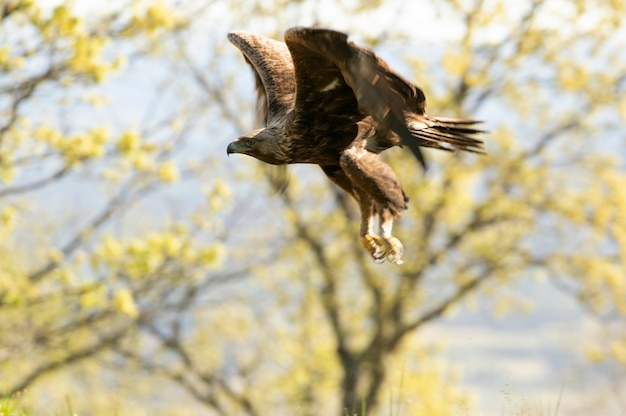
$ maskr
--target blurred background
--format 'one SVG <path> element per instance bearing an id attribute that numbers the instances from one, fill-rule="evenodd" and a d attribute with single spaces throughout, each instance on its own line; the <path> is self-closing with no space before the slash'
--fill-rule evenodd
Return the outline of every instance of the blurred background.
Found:
<path id="1" fill-rule="evenodd" d="M 1 0 L 0 17 L 0 414 L 31 415 L 623 415 L 626 410 L 626 129 L 626 37 L 624 1 L 552 0 L 287 1 L 283 0 L 87 1 Z M 225 155 L 226 145 L 243 132 L 256 128 L 254 78 L 238 50 L 226 41 L 228 31 L 242 29 L 280 39 L 287 27 L 311 24 L 343 31 L 358 43 L 372 48 L 401 74 L 425 90 L 431 114 L 485 120 L 487 156 L 443 154 L 425 150 L 432 169 L 425 175 L 410 155 L 397 148 L 385 153 L 412 201 L 403 219 L 396 222 L 396 233 L 405 245 L 405 265 L 374 264 L 359 243 L 357 206 L 329 182 L 317 166 L 293 166 L 285 193 L 271 190 L 277 178 L 253 158 Z"/>

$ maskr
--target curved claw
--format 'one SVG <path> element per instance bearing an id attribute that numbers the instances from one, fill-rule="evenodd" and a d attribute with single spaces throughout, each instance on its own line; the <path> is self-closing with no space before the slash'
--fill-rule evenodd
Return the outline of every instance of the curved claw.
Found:
<path id="1" fill-rule="evenodd" d="M 387 244 L 384 239 L 377 235 L 372 234 L 368 234 L 361 237 L 362 243 L 365 248 L 375 260 L 375 262 L 380 263 L 384 262 L 388 252 L 387 248 Z"/>
<path id="2" fill-rule="evenodd" d="M 373 258 L 376 263 L 383 263 L 386 259 L 391 262 L 399 265 L 405 263 L 402 259 L 404 251 L 403 245 L 397 238 L 393 237 L 384 238 L 373 234 L 367 234 L 361 238 L 363 245 Z"/>
<path id="3" fill-rule="evenodd" d="M 386 244 L 386 257 L 389 261 L 399 265 L 404 263 L 402 257 L 404 252 L 404 248 L 400 240 L 394 237 L 389 237 L 384 240 Z"/>

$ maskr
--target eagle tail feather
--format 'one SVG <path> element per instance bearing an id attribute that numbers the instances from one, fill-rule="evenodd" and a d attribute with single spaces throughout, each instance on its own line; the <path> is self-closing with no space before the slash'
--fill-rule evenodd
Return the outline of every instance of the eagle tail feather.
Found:
<path id="1" fill-rule="evenodd" d="M 477 127 L 483 122 L 475 120 L 449 118 L 428 116 L 423 116 L 420 122 L 407 124 L 411 133 L 419 142 L 419 146 L 435 148 L 447 151 L 464 151 L 474 153 L 484 154 L 483 141 L 476 137 L 487 132 Z"/>

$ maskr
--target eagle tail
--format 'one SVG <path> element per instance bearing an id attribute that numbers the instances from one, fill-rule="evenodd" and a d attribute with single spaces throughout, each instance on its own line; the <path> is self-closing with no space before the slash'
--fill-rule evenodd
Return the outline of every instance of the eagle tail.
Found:
<path id="1" fill-rule="evenodd" d="M 419 146 L 435 148 L 447 151 L 465 151 L 475 153 L 484 154 L 483 141 L 477 137 L 487 131 L 477 128 L 481 121 L 464 119 L 449 118 L 428 116 L 424 115 L 418 120 L 413 120 L 408 123 L 409 131 L 418 141 Z"/>

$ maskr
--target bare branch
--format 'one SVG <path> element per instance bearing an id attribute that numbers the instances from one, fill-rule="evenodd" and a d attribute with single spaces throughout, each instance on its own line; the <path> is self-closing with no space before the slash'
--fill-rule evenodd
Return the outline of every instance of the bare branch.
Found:
<path id="1" fill-rule="evenodd" d="M 197 400 L 202 403 L 210 406 L 219 413 L 225 415 L 229 414 L 220 402 L 217 387 L 231 400 L 251 416 L 259 415 L 250 399 L 244 394 L 238 394 L 231 388 L 225 379 L 214 374 L 200 371 L 179 338 L 180 333 L 177 329 L 173 330 L 171 335 L 166 335 L 151 323 L 147 323 L 144 327 L 153 335 L 171 352 L 178 356 L 184 366 L 184 371 L 171 370 L 167 366 L 158 364 L 129 352 L 123 352 L 124 356 L 134 359 L 144 368 L 149 371 L 160 374 L 174 381 L 183 387 Z M 192 378 L 201 381 L 201 385 L 193 382 Z"/>
<path id="2" fill-rule="evenodd" d="M 128 332 L 128 327 L 124 327 L 102 337 L 92 344 L 67 353 L 63 358 L 53 360 L 39 366 L 22 377 L 21 381 L 17 382 L 11 387 L 0 393 L 0 397 L 10 397 L 22 391 L 28 387 L 39 378 L 58 369 L 80 361 L 93 356 L 118 342 Z"/>
<path id="3" fill-rule="evenodd" d="M 303 240 L 309 245 L 322 273 L 324 280 L 324 285 L 321 291 L 321 297 L 322 303 L 331 323 L 337 342 L 340 354 L 346 354 L 348 350 L 345 342 L 344 331 L 339 316 L 339 308 L 336 282 L 335 277 L 331 272 L 331 267 L 326 258 L 322 244 L 313 237 L 309 230 L 297 216 L 295 222 L 295 227 L 298 238 Z"/>
<path id="4" fill-rule="evenodd" d="M 77 250 L 92 233 L 104 224 L 121 208 L 131 193 L 132 189 L 132 180 L 128 185 L 122 188 L 92 220 L 72 237 L 69 242 L 64 245 L 60 250 L 64 257 L 67 257 Z M 47 264 L 29 274 L 28 278 L 33 282 L 37 282 L 61 265 L 57 260 L 50 260 Z M 148 188 L 141 190 L 145 193 L 150 189 Z M 137 190 L 137 195 L 143 193 Z"/>
<path id="5" fill-rule="evenodd" d="M 238 130 L 241 131 L 245 130 L 238 113 L 234 112 L 226 103 L 230 100 L 223 94 L 227 89 L 222 85 L 212 85 L 207 79 L 205 75 L 205 71 L 200 70 L 190 57 L 185 53 L 185 49 L 181 46 L 180 51 L 183 61 L 190 71 L 193 77 L 200 87 L 203 89 L 207 96 L 211 98 L 214 103 L 219 103 L 219 107 L 222 113 L 224 118 L 235 124 Z M 212 81 L 216 83 L 215 73 Z"/>
<path id="6" fill-rule="evenodd" d="M 527 160 L 539 154 L 555 139 L 561 135 L 580 127 L 581 121 L 577 118 L 573 118 L 563 123 L 556 126 L 542 134 L 533 147 L 521 154 L 518 159 L 523 160 Z"/>
<path id="7" fill-rule="evenodd" d="M 4 20 L 9 17 L 13 14 L 27 7 L 25 3 L 19 2 L 3 1 L 0 7 L 0 20 Z"/>
<path id="8" fill-rule="evenodd" d="M 228 384 L 224 379 L 218 379 L 217 381 L 219 385 L 223 391 L 229 398 L 243 409 L 248 414 L 252 416 L 256 416 L 260 415 L 249 398 L 244 394 L 239 394 L 234 391 Z"/>
<path id="9" fill-rule="evenodd" d="M 10 195 L 14 195 L 21 194 L 37 190 L 51 184 L 56 181 L 64 177 L 67 173 L 71 171 L 71 164 L 67 164 L 48 177 L 34 181 L 33 182 L 4 189 L 0 190 L 0 198 L 5 197 Z"/>
<path id="10" fill-rule="evenodd" d="M 22 104 L 24 102 L 34 94 L 36 87 L 48 78 L 53 72 L 52 68 L 42 74 L 34 77 L 32 79 L 25 81 L 18 85 L 9 87 L 4 91 L 0 91 L 0 94 L 13 93 L 14 97 L 9 110 L 8 119 L 4 125 L 0 126 L 0 145 L 2 143 L 5 133 L 14 125 L 18 118 L 19 112 L 19 108 Z"/>
<path id="11" fill-rule="evenodd" d="M 417 319 L 411 322 L 405 324 L 395 333 L 393 338 L 390 343 L 390 346 L 396 346 L 406 334 L 439 317 L 448 310 L 451 306 L 456 304 L 475 289 L 483 282 L 489 278 L 492 270 L 490 270 L 464 284 L 459 286 L 455 293 L 446 299 L 442 300 L 439 304 L 423 314 Z"/>
<path id="12" fill-rule="evenodd" d="M 322 304 L 331 324 L 337 345 L 337 350 L 341 360 L 345 363 L 354 360 L 349 350 L 345 338 L 345 332 L 342 326 L 339 314 L 340 306 L 339 308 L 336 280 L 324 251 L 322 244 L 312 235 L 308 228 L 302 221 L 301 216 L 295 215 L 294 218 L 297 237 L 307 243 L 311 249 L 315 259 L 323 276 L 324 284 L 320 292 L 320 296 Z M 283 192 L 282 197 L 286 204 L 288 209 L 293 210 L 293 201 L 288 192 Z"/>

